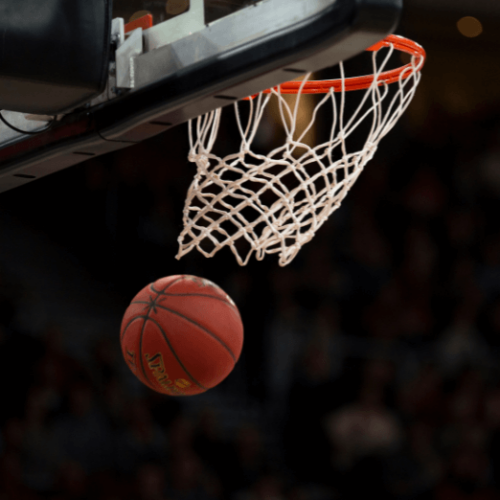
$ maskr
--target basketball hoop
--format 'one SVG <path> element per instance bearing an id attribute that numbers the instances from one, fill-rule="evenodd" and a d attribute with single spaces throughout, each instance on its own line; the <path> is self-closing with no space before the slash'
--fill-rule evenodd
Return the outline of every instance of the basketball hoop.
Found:
<path id="1" fill-rule="evenodd" d="M 197 172 L 188 192 L 183 215 L 184 228 L 179 237 L 178 260 L 196 247 L 205 257 L 212 257 L 226 245 L 230 248 L 240 265 L 246 265 L 253 253 L 259 261 L 267 254 L 279 253 L 279 264 L 284 267 L 293 260 L 302 246 L 310 241 L 321 226 L 339 206 L 367 163 L 373 156 L 381 139 L 391 130 L 411 102 L 421 77 L 421 70 L 425 61 L 425 51 L 420 45 L 402 37 L 393 34 L 367 50 L 372 52 L 373 75 L 350 78 L 345 77 L 343 64 L 339 63 L 341 79 L 312 81 L 309 73 L 303 80 L 285 83 L 234 104 L 237 125 L 241 138 L 238 152 L 222 157 L 213 153 L 221 118 L 221 108 L 189 122 L 190 153 L 189 160 L 197 164 Z M 251 149 L 267 106 L 272 98 L 277 99 L 281 121 L 286 135 L 285 143 L 266 154 L 259 154 Z M 318 113 L 328 105 L 332 123 L 328 140 L 312 147 L 303 140 L 316 121 Z M 297 138 L 297 118 L 302 94 L 318 94 L 323 95 L 312 111 L 310 120 Z M 349 152 L 346 142 L 355 130 L 367 128 L 367 137 L 361 149 Z M 390 57 L 396 50 L 409 54 L 412 60 L 401 68 L 386 70 Z M 352 116 L 346 118 L 346 104 L 348 93 L 355 90 L 365 92 Z M 283 94 L 297 94 L 293 107 L 284 99 Z M 245 105 L 248 118 L 243 119 L 241 109 Z M 389 84 L 396 84 L 393 95 L 389 90 Z"/>

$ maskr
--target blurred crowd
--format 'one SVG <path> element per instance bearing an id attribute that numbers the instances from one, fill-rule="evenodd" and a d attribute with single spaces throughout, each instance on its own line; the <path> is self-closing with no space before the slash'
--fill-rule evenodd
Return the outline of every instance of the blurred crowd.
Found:
<path id="1" fill-rule="evenodd" d="M 78 184 L 47 198 L 39 216 L 30 213 L 30 221 L 76 254 L 80 263 L 122 295 L 125 304 L 148 281 L 180 272 L 200 275 L 218 282 L 238 303 L 245 325 L 245 350 L 235 372 L 216 391 L 228 402 L 252 401 L 259 408 L 259 419 L 246 418 L 243 406 L 240 420 L 228 429 L 216 403 L 189 413 L 185 399 L 166 397 L 132 385 L 118 347 L 118 332 L 88 346 L 87 362 L 75 359 L 64 350 L 64 337 L 72 334 L 51 323 L 35 337 L 17 329 L 14 319 L 20 312 L 16 285 L 6 273 L 0 280 L 0 364 L 2 391 L 0 449 L 0 500 L 48 499 L 61 500 L 337 500 L 373 497 L 397 500 L 491 500 L 500 498 L 500 222 L 500 124 L 493 119 L 457 120 L 436 109 L 419 136 L 407 121 L 390 133 L 341 208 L 287 268 L 279 268 L 273 256 L 239 269 L 227 253 L 208 261 L 193 252 L 179 263 L 174 258 L 184 195 L 194 168 L 186 166 L 184 130 L 170 131 L 168 153 L 163 138 L 92 162 L 77 172 Z M 73 222 L 62 234 L 50 214 L 62 205 L 74 213 Z M 9 210 L 22 219 L 21 208 L 13 204 Z"/>

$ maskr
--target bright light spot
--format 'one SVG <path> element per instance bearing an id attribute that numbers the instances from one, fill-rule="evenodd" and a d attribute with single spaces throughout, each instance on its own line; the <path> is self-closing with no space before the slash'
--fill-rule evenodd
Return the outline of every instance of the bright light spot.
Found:
<path id="1" fill-rule="evenodd" d="M 477 37 L 482 33 L 483 29 L 482 25 L 480 21 L 474 17 L 470 16 L 466 16 L 462 18 L 457 22 L 457 27 L 460 33 L 464 36 L 471 38 Z"/>

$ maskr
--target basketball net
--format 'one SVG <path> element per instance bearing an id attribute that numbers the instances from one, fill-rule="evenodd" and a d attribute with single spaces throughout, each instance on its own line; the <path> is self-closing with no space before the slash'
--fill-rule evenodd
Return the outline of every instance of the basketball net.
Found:
<path id="1" fill-rule="evenodd" d="M 421 77 L 421 72 L 425 59 L 425 52 L 418 44 L 393 34 L 368 50 L 372 52 L 373 75 L 346 79 L 343 64 L 339 64 L 341 77 L 337 80 L 310 81 L 310 73 L 302 81 L 289 82 L 233 104 L 240 138 L 238 151 L 222 157 L 213 152 L 221 120 L 221 108 L 189 121 L 190 161 L 197 164 L 197 172 L 187 194 L 183 216 L 184 229 L 179 237 L 178 260 L 195 248 L 207 257 L 211 257 L 224 247 L 229 247 L 240 265 L 246 265 L 253 254 L 260 261 L 268 254 L 279 253 L 279 264 L 284 267 L 293 260 L 302 246 L 310 241 L 332 213 L 336 210 L 376 151 L 380 141 L 394 126 L 411 102 Z M 280 118 L 286 137 L 285 143 L 266 154 L 258 154 L 252 147 L 270 99 L 277 99 Z M 329 106 L 330 131 L 327 140 L 313 147 L 305 142 L 305 137 L 314 125 L 320 110 Z M 320 94 L 319 102 L 315 105 L 304 131 L 297 132 L 297 118 L 303 94 Z M 395 49 L 411 54 L 411 62 L 398 69 L 386 71 L 389 60 Z M 356 129 L 366 130 L 368 134 L 360 150 L 349 151 L 347 141 Z M 365 91 L 357 108 L 350 116 L 346 116 L 347 95 L 352 90 Z M 282 94 L 298 94 L 293 105 Z"/>

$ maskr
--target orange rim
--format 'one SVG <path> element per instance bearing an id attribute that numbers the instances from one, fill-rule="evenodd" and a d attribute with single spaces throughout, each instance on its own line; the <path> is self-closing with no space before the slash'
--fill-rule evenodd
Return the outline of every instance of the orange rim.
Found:
<path id="1" fill-rule="evenodd" d="M 390 36 L 365 50 L 373 52 L 382 48 L 391 46 L 400 51 L 408 54 L 416 58 L 413 64 L 409 63 L 401 67 L 395 69 L 380 73 L 378 77 L 378 85 L 390 84 L 410 77 L 415 71 L 419 72 L 425 63 L 426 53 L 422 46 L 413 41 L 397 35 L 388 35 Z M 335 92 L 360 90 L 369 88 L 375 79 L 374 74 L 365 76 L 346 78 L 343 83 L 341 79 L 331 80 L 314 80 L 304 83 L 300 81 L 293 81 L 284 83 L 273 88 L 282 94 L 296 94 L 300 91 L 304 94 L 323 94 L 328 93 L 331 88 Z M 270 88 L 262 92 L 265 93 L 271 93 Z"/>

